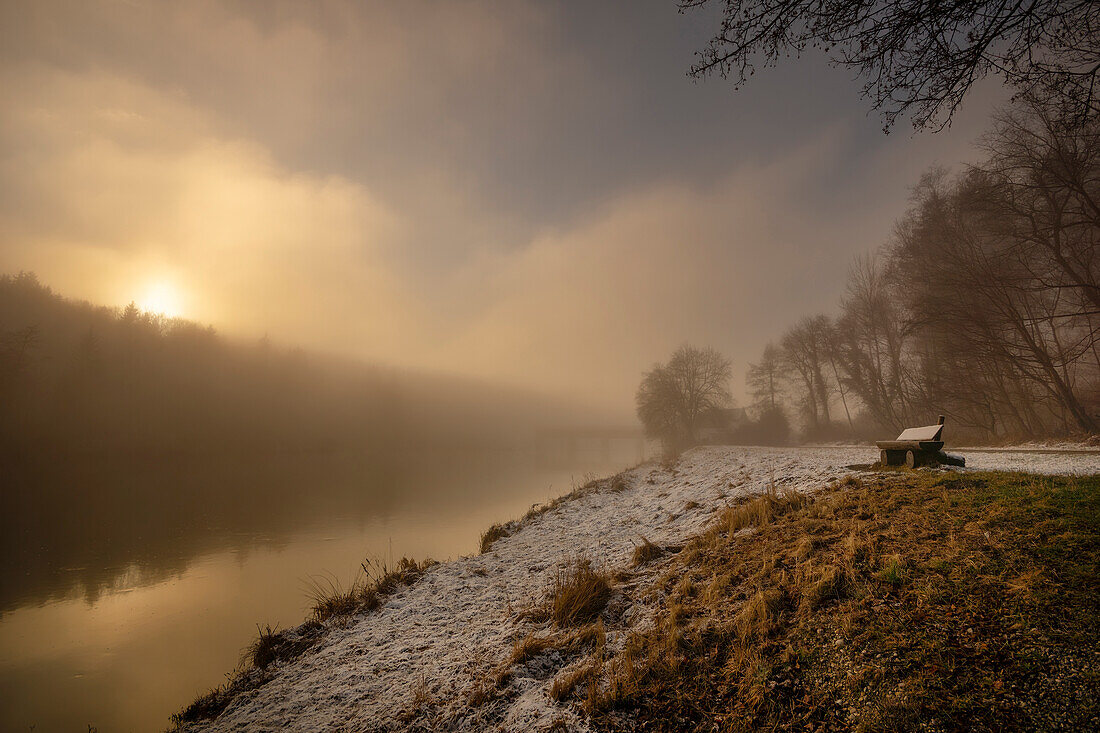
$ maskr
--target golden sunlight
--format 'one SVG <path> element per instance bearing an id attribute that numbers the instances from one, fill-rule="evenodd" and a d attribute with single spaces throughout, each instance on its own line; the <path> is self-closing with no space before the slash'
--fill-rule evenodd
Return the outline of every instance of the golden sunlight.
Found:
<path id="1" fill-rule="evenodd" d="M 148 283 L 141 298 L 137 302 L 138 307 L 145 311 L 159 314 L 171 318 L 182 316 L 182 301 L 179 291 L 172 282 L 164 280 L 159 280 Z"/>

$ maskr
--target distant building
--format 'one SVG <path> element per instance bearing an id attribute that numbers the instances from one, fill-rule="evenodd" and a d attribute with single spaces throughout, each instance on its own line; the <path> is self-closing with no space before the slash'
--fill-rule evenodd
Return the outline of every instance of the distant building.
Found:
<path id="1" fill-rule="evenodd" d="M 749 420 L 745 407 L 732 407 L 730 408 L 712 408 L 701 415 L 696 426 L 696 440 L 701 444 L 722 444 L 731 442 L 735 431 L 745 425 Z"/>

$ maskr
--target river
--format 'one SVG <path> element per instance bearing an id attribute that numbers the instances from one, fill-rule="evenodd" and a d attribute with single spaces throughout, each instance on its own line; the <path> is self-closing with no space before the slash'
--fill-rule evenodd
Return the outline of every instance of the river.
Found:
<path id="1" fill-rule="evenodd" d="M 549 459 L 532 451 L 435 452 L 371 460 L 349 455 L 290 456 L 249 460 L 46 461 L 5 471 L 0 520 L 3 554 L 0 570 L 0 729 L 7 731 L 146 731 L 167 729 L 170 714 L 226 678 L 260 624 L 295 626 L 308 612 L 307 584 L 315 577 L 350 583 L 364 558 L 392 562 L 402 557 L 446 559 L 476 552 L 481 531 L 491 524 L 522 515 L 530 506 L 566 492 L 589 477 L 610 474 L 639 460 L 636 443 Z"/>

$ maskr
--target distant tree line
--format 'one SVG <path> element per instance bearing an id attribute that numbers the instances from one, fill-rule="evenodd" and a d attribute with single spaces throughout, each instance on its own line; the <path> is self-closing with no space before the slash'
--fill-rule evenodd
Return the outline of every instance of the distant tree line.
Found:
<path id="1" fill-rule="evenodd" d="M 1098 432 L 1100 426 L 1100 138 L 1098 120 L 1074 121 L 1040 103 L 1025 100 L 1001 114 L 983 142 L 983 161 L 952 176 L 942 170 L 930 170 L 913 190 L 911 206 L 897 226 L 894 238 L 876 254 L 859 257 L 852 265 L 838 316 L 809 316 L 787 330 L 748 368 L 747 383 L 757 409 L 793 408 L 809 439 L 888 433 L 942 414 L 949 415 L 955 436 L 984 440 L 1031 438 Z"/>
<path id="2" fill-rule="evenodd" d="M 396 450 L 513 445 L 526 428 L 561 419 L 568 409 L 525 393 L 494 388 L 474 381 L 370 366 L 272 346 L 266 338 L 249 344 L 228 339 L 194 322 L 143 312 L 133 304 L 119 310 L 66 299 L 40 283 L 33 273 L 0 276 L 0 457 L 58 453 L 127 454 L 143 458 L 174 454 L 313 451 L 352 448 L 361 453 L 391 454 Z"/>

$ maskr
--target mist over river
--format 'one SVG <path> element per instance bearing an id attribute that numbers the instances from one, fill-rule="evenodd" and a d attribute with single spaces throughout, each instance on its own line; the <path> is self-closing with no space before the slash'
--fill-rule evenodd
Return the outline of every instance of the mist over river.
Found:
<path id="1" fill-rule="evenodd" d="M 638 441 L 581 442 L 556 450 L 406 453 L 382 460 L 343 453 L 226 460 L 43 461 L 5 468 L 0 517 L 3 550 L 0 583 L 0 730 L 87 730 L 89 724 L 102 732 L 164 730 L 170 715 L 204 691 L 224 681 L 260 625 L 295 626 L 308 614 L 307 585 L 311 578 L 326 577 L 350 583 L 364 558 L 391 562 L 402 557 L 444 559 L 477 552 L 480 533 L 491 524 L 520 516 L 534 503 L 568 492 L 573 484 L 632 465 L 640 460 Z"/>

